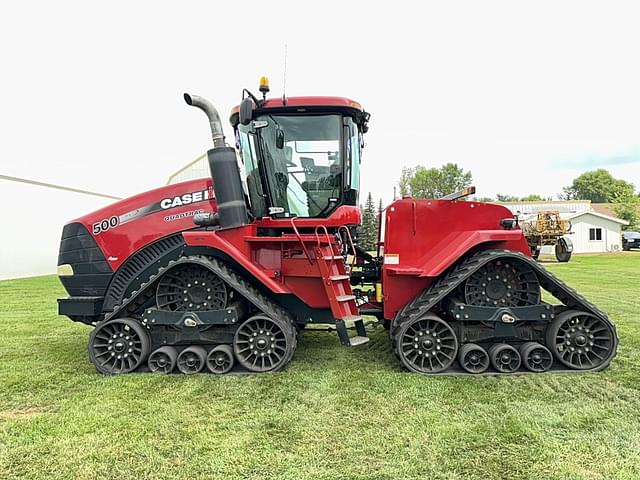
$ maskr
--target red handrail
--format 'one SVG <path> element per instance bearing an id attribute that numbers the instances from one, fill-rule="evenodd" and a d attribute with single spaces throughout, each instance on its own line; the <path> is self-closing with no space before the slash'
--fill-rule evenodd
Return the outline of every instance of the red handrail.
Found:
<path id="1" fill-rule="evenodd" d="M 346 231 L 349 244 L 353 253 L 353 258 L 351 264 L 351 266 L 355 265 L 357 257 L 357 253 L 355 247 L 350 231 L 348 227 L 344 225 L 343 225 L 338 228 L 338 234 L 340 234 L 340 232 L 343 228 Z"/>
<path id="2" fill-rule="evenodd" d="M 326 227 L 327 226 L 320 224 L 322 225 L 317 225 L 314 230 L 314 232 L 316 236 L 317 244 L 318 248 L 320 248 L 320 238 L 318 232 L 319 228 L 320 229 L 324 230 L 324 235 L 325 233 L 326 240 L 331 251 L 331 258 L 329 263 L 330 265 L 334 262 L 334 258 L 333 243 Z"/>
<path id="3" fill-rule="evenodd" d="M 314 231 L 316 238 L 318 247 L 320 247 L 320 238 L 318 234 L 318 229 L 323 229 L 328 244 L 331 245 L 332 243 L 327 229 L 326 226 L 322 225 L 317 225 L 314 230 Z"/>
<path id="4" fill-rule="evenodd" d="M 309 252 L 297 228 L 294 223 L 296 217 L 292 217 L 290 222 L 294 232 L 296 236 L 300 242 L 304 252 L 310 264 L 314 264 L 309 254 Z"/>

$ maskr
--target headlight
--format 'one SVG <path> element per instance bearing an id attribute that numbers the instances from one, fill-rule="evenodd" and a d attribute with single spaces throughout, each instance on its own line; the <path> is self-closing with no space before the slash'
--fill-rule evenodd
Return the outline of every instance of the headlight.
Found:
<path id="1" fill-rule="evenodd" d="M 61 264 L 63 265 L 58 265 L 57 270 L 57 275 L 60 276 L 73 276 L 74 274 L 73 268 L 72 265 L 68 264 Z"/>

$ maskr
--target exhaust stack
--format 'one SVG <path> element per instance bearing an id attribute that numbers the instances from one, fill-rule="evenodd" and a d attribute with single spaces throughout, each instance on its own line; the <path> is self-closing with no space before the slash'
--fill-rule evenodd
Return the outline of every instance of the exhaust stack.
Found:
<path id="1" fill-rule="evenodd" d="M 223 129 L 219 114 L 211 102 L 199 96 L 185 93 L 184 98 L 187 104 L 198 108 L 206 114 L 209 120 L 213 143 L 213 148 L 206 153 L 208 158 L 218 210 L 219 224 L 221 228 L 233 228 L 249 224 L 244 191 L 237 162 L 235 149 L 225 145 Z"/>
<path id="2" fill-rule="evenodd" d="M 216 109 L 211 102 L 204 98 L 197 95 L 191 95 L 185 92 L 183 96 L 186 103 L 191 106 L 198 108 L 206 114 L 209 120 L 212 136 L 214 148 L 226 146 L 224 140 L 225 138 L 220 117 Z"/>

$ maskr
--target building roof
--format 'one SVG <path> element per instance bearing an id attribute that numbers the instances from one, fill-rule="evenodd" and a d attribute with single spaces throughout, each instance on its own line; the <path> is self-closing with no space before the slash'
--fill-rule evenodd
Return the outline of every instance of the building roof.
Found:
<path id="1" fill-rule="evenodd" d="M 549 201 L 505 202 L 496 202 L 505 206 L 514 212 L 519 212 L 523 214 L 529 214 L 547 210 L 556 211 L 563 213 L 574 213 L 591 210 L 591 202 L 588 200 L 567 200 L 563 201 Z"/>
<path id="2" fill-rule="evenodd" d="M 618 223 L 622 225 L 629 225 L 629 222 L 625 220 L 616 217 L 603 214 L 593 210 L 591 211 L 586 211 L 580 212 L 567 216 L 566 218 L 571 220 L 584 215 L 591 215 L 608 220 Z"/>
<path id="3" fill-rule="evenodd" d="M 610 216 L 615 216 L 614 205 L 615 204 L 609 203 L 593 203 L 595 204 L 591 204 L 591 208 L 595 211 L 602 214 Z"/>

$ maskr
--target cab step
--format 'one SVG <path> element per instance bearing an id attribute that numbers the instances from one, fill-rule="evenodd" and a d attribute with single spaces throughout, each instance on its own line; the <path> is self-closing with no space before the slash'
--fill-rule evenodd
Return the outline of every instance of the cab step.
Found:
<path id="1" fill-rule="evenodd" d="M 335 323 L 338 336 L 342 345 L 347 346 L 354 346 L 361 345 L 369 341 L 362 317 L 359 314 L 359 309 L 350 284 L 350 276 L 347 272 L 343 257 L 339 254 L 338 245 L 329 241 L 327 245 L 321 245 L 319 241 L 315 252 L 319 271 L 323 280 L 323 284 Z M 354 336 L 350 337 L 345 322 L 353 322 L 356 332 Z"/>
<path id="2" fill-rule="evenodd" d="M 352 347 L 362 345 L 370 341 L 367 335 L 363 320 L 360 316 L 350 316 L 336 321 L 336 329 L 339 338 L 342 345 Z M 351 320 L 351 317 L 357 317 L 353 321 L 357 334 L 352 337 L 349 336 L 345 321 L 346 320 Z"/>
<path id="3" fill-rule="evenodd" d="M 349 346 L 355 347 L 366 343 L 369 342 L 370 338 L 369 337 L 357 336 L 353 336 L 355 337 L 350 337 L 350 344 Z"/>
<path id="4" fill-rule="evenodd" d="M 350 279 L 350 275 L 346 274 L 342 275 L 334 275 L 330 276 L 330 280 L 333 281 L 337 281 L 346 280 Z"/>
<path id="5" fill-rule="evenodd" d="M 337 294 L 336 299 L 338 302 L 346 302 L 351 301 L 356 299 L 355 295 L 338 295 Z"/>

